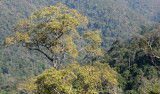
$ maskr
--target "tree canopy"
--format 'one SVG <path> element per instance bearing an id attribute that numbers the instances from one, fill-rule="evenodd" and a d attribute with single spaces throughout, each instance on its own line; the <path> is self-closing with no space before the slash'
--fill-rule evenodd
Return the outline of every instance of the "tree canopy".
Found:
<path id="1" fill-rule="evenodd" d="M 119 92 L 119 88 L 117 87 L 118 83 L 116 77 L 116 71 L 115 71 L 107 64 L 103 64 L 98 62 L 93 65 L 89 65 L 83 66 L 78 65 L 78 63 L 74 61 L 70 64 L 66 66 L 59 70 L 56 70 L 53 68 L 46 70 L 40 75 L 30 80 L 29 82 L 21 84 L 18 87 L 20 91 L 24 93 L 39 94 L 62 94 L 60 93 L 67 94 L 99 94 L 99 92 L 103 92 L 107 93 L 116 94 Z"/>
<path id="2" fill-rule="evenodd" d="M 99 33 L 98 31 L 94 32 L 89 30 L 88 32 L 84 33 L 84 37 L 81 37 L 77 31 L 76 32 L 76 28 L 86 25 L 88 21 L 86 16 L 82 16 L 76 9 L 70 9 L 66 6 L 60 3 L 55 6 L 45 7 L 32 13 L 29 20 L 21 20 L 16 24 L 15 29 L 14 29 L 16 33 L 13 35 L 9 37 L 7 37 L 5 43 L 6 45 L 11 44 L 18 43 L 22 44 L 22 46 L 30 50 L 34 50 L 38 51 L 44 55 L 51 61 L 52 61 L 54 65 L 57 69 L 57 66 L 62 64 L 64 60 L 65 58 L 66 60 L 66 53 L 68 58 L 76 58 L 78 55 L 78 51 L 75 43 L 74 40 L 82 38 L 84 38 L 88 43 L 86 47 L 84 47 L 87 51 L 92 53 L 96 55 L 100 55 L 103 56 L 103 53 L 102 53 L 100 48 L 99 47 L 101 44 L 101 38 L 99 37 Z M 59 64 L 58 63 L 59 60 Z"/>

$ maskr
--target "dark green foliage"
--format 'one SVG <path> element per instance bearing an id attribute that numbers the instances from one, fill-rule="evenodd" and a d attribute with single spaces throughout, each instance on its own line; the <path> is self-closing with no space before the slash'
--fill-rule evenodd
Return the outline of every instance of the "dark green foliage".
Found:
<path id="1" fill-rule="evenodd" d="M 112 45 L 106 54 L 104 59 L 101 61 L 106 62 L 107 62 L 119 72 L 118 78 L 119 84 L 119 86 L 123 89 L 123 93 L 126 94 L 146 94 L 150 93 L 146 90 L 152 87 L 156 89 L 155 92 L 159 92 L 157 88 L 154 87 L 155 83 L 153 81 L 153 85 L 151 85 L 154 78 L 155 79 L 159 82 L 160 81 L 159 77 L 160 77 L 159 71 L 156 66 L 152 63 L 152 59 L 148 56 L 146 54 L 143 50 L 135 48 L 134 49 L 134 45 L 136 45 L 136 42 L 123 42 L 119 40 L 116 40 Z M 158 60 L 153 62 L 157 63 L 156 64 L 160 63 Z M 150 92 L 154 91 L 152 88 Z"/>
<path id="2" fill-rule="evenodd" d="M 138 94 L 137 91 L 133 90 L 128 90 L 127 89 L 126 94 Z"/>

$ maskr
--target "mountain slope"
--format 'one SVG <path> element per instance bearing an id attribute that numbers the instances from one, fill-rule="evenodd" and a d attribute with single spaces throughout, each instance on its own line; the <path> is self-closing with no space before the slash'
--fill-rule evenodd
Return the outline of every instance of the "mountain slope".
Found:
<path id="1" fill-rule="evenodd" d="M 43 5 L 43 6 L 45 5 L 46 6 L 47 4 L 45 0 L 41 1 L 43 0 L 38 1 L 26 0 L 1 0 L 0 3 L 0 17 L 1 15 L 0 20 L 0 31 L 3 36 L 3 37 L 0 38 L 4 39 L 5 36 L 9 34 L 10 34 L 13 29 L 14 24 L 19 20 L 23 18 L 24 20 L 24 18 L 28 18 L 30 14 L 34 11 L 39 7 Z"/>
<path id="2" fill-rule="evenodd" d="M 29 15 L 39 7 L 43 5 L 47 5 L 45 0 L 44 1 L 24 0 L 1 0 L 0 3 L 0 93 L 3 94 L 15 94 L 14 88 L 17 86 L 15 86 L 19 81 L 29 78 L 27 77 L 32 77 L 39 74 L 40 73 L 46 68 L 50 66 L 49 64 L 48 66 L 48 61 L 44 59 L 44 57 L 37 53 L 31 52 L 25 51 L 27 50 L 23 48 L 16 45 L 9 47 L 5 47 L 2 45 L 5 38 L 5 37 L 10 35 L 14 33 L 13 30 L 14 26 L 17 21 L 21 19 L 25 19 L 29 17 Z M 35 2 L 30 2 L 33 1 Z"/>
<path id="3" fill-rule="evenodd" d="M 121 3 L 111 0 L 84 0 L 62 0 L 64 4 L 65 4 L 71 8 L 75 8 L 79 10 L 82 14 L 87 16 L 89 20 L 88 28 L 93 29 L 98 29 L 102 31 L 102 37 L 104 41 L 105 42 L 103 42 L 105 46 L 109 46 L 117 38 L 121 38 L 123 39 L 128 38 L 129 35 L 131 35 L 140 30 L 140 26 L 143 25 L 150 23 L 146 18 L 138 14 L 129 8 L 120 4 Z"/>
<path id="4" fill-rule="evenodd" d="M 149 17 L 147 18 L 153 21 L 158 22 L 160 21 L 160 7 L 159 3 L 160 5 L 160 0 L 116 0 L 116 1 L 121 3 L 121 4 L 126 6 L 130 8 L 137 13 L 147 17 Z"/>

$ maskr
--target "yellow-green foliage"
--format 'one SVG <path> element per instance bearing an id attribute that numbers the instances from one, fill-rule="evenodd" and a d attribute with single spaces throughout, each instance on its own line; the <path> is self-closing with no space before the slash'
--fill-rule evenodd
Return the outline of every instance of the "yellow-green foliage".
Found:
<path id="1" fill-rule="evenodd" d="M 116 87 L 117 87 L 118 83 L 116 77 L 116 71 L 115 71 L 107 64 L 96 63 L 93 65 L 81 66 L 76 62 L 74 62 L 70 64 L 66 66 L 65 66 L 61 69 L 57 70 L 53 68 L 48 69 L 46 70 L 40 75 L 34 78 L 28 82 L 23 84 L 20 84 L 18 87 L 21 92 L 27 92 L 33 94 L 58 94 L 56 93 L 65 94 L 99 94 L 98 91 L 101 87 L 108 89 L 112 89 L 107 85 L 112 85 Z M 109 84 L 101 85 L 104 83 L 108 83 Z M 111 91 L 113 92 L 111 93 L 117 93 L 115 92 Z"/>
<path id="2" fill-rule="evenodd" d="M 160 83 L 156 81 L 155 81 L 151 83 L 150 82 L 149 86 L 148 90 L 147 90 L 149 94 L 160 94 Z"/>
<path id="3" fill-rule="evenodd" d="M 100 46 L 102 42 L 100 36 L 99 37 L 100 31 L 96 31 L 94 32 L 90 30 L 84 34 L 84 38 L 88 41 L 89 44 L 88 45 L 86 48 L 87 51 L 92 53 L 95 54 L 93 55 L 104 56 L 100 48 L 98 47 Z"/>
<path id="4" fill-rule="evenodd" d="M 73 39 L 80 38 L 79 34 L 76 30 L 76 28 L 88 24 L 88 21 L 86 16 L 82 16 L 76 9 L 70 9 L 66 6 L 60 3 L 55 6 L 45 7 L 32 13 L 30 17 L 30 20 L 21 20 L 16 24 L 15 29 L 14 29 L 16 33 L 12 36 L 11 37 L 7 37 L 5 43 L 6 45 L 11 44 L 18 43 L 16 42 L 22 43 L 24 47 L 31 49 L 37 50 L 41 52 L 44 48 L 51 52 L 52 56 L 56 54 L 62 53 L 68 53 L 68 55 L 74 58 L 78 57 L 78 53 L 76 45 L 73 40 Z M 103 55 L 100 48 L 97 47 L 99 47 L 101 43 L 101 39 L 98 32 L 88 31 L 84 36 L 89 42 L 88 47 L 86 47 L 88 51 L 95 54 L 96 55 Z M 49 55 L 46 55 L 47 52 L 43 52 L 45 53 L 45 55 L 49 57 Z"/>
<path id="5" fill-rule="evenodd" d="M 30 44 L 28 47 L 28 45 L 25 47 L 31 48 L 33 48 L 40 49 L 36 47 L 39 47 L 44 46 L 54 53 L 56 53 L 62 51 L 66 52 L 72 56 L 74 58 L 78 56 L 78 51 L 77 51 L 75 43 L 74 43 L 72 38 L 80 38 L 80 36 L 78 32 L 77 33 L 76 28 L 88 23 L 87 17 L 86 16 L 82 16 L 77 10 L 73 9 L 68 9 L 68 7 L 60 3 L 56 5 L 58 6 L 53 6 L 41 8 L 41 9 L 32 13 L 30 17 L 30 20 L 21 20 L 16 24 L 15 29 L 14 29 L 16 33 L 12 36 L 11 37 L 7 37 L 5 43 L 6 45 L 11 44 L 13 44 L 17 42 L 20 42 L 25 46 L 25 44 Z"/>

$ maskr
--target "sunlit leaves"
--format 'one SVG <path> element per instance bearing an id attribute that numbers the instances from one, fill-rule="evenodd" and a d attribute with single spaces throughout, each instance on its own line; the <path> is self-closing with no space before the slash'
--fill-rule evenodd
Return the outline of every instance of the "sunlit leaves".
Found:
<path id="1" fill-rule="evenodd" d="M 18 41 L 19 42 L 20 41 L 24 42 L 28 42 L 30 38 L 28 33 L 27 32 L 25 33 L 16 32 L 14 36 L 10 37 L 7 37 L 4 44 L 7 45 L 16 43 Z"/>
<path id="2" fill-rule="evenodd" d="M 82 49 L 86 50 L 94 55 L 99 56 L 103 56 L 103 54 L 100 48 L 102 42 L 100 36 L 99 37 L 100 32 L 98 31 L 90 31 L 90 30 L 84 34 L 84 37 L 80 36 L 76 29 L 85 25 L 88 23 L 87 17 L 86 16 L 82 16 L 76 9 L 70 9 L 66 6 L 60 3 L 55 6 L 45 7 L 44 7 L 32 13 L 29 20 L 21 20 L 16 24 L 15 29 L 16 33 L 12 36 L 7 38 L 5 43 L 6 45 L 8 44 L 21 43 L 22 45 L 30 50 L 34 50 L 38 51 L 47 57 L 53 64 L 56 68 L 60 62 L 62 66 L 62 62 L 68 58 L 74 58 L 78 57 L 78 51 L 79 53 L 75 40 L 80 39 L 84 40 L 84 38 L 87 42 L 85 46 L 88 46 L 86 47 L 82 46 L 81 45 Z M 80 45 L 82 44 L 77 44 Z"/>
<path id="3" fill-rule="evenodd" d="M 32 28 L 34 25 L 31 21 L 27 20 L 23 19 L 25 20 L 21 20 L 16 23 L 14 30 L 17 32 L 30 32 L 28 31 L 32 30 Z"/>
<path id="4" fill-rule="evenodd" d="M 98 63 L 98 62 L 93 65 L 82 66 L 80 67 L 77 62 L 73 62 L 73 63 L 63 67 L 63 69 L 57 70 L 56 70 L 53 68 L 49 69 L 45 71 L 40 75 L 36 77 L 31 81 L 27 84 L 28 83 L 22 84 L 20 85 L 21 89 L 20 90 L 24 92 L 23 90 L 30 91 L 33 93 L 31 94 L 41 94 L 39 93 L 48 94 L 64 93 L 73 94 L 98 94 L 98 88 L 102 87 L 108 89 L 106 88 L 110 89 L 107 84 L 105 86 L 101 84 L 105 82 L 106 82 L 116 86 L 118 85 L 117 79 L 116 78 L 116 74 L 117 74 L 113 69 L 112 70 L 108 64 L 104 64 Z M 30 88 L 31 86 L 32 88 L 32 89 Z"/>
<path id="5" fill-rule="evenodd" d="M 13 44 L 17 42 L 20 42 L 24 44 L 35 44 L 30 46 L 29 48 L 33 48 L 40 49 L 36 47 L 39 47 L 44 46 L 55 54 L 55 53 L 59 53 L 58 50 L 61 51 L 66 52 L 69 54 L 74 58 L 78 56 L 78 52 L 76 48 L 76 44 L 73 42 L 73 38 L 80 38 L 80 36 L 76 29 L 78 27 L 88 23 L 88 22 L 87 18 L 81 15 L 77 10 L 73 9 L 68 9 L 68 7 L 60 3 L 56 5 L 58 6 L 53 6 L 41 8 L 42 9 L 38 10 L 31 14 L 30 18 L 32 19 L 30 20 L 22 20 L 16 23 L 15 29 L 16 33 L 13 36 L 6 38 L 6 40 L 5 44 Z"/>
<path id="6" fill-rule="evenodd" d="M 160 92 L 160 84 L 159 83 L 155 81 L 156 82 L 154 82 L 150 84 L 149 85 L 149 89 L 147 90 L 149 93 L 150 94 L 159 94 Z"/>
<path id="7" fill-rule="evenodd" d="M 16 41 L 14 41 L 14 37 L 7 37 L 4 44 L 6 45 L 7 44 L 12 44 Z"/>
<path id="8" fill-rule="evenodd" d="M 100 32 L 98 31 L 94 32 L 89 30 L 89 31 L 84 34 L 84 38 L 88 41 L 88 46 L 86 48 L 87 51 L 99 56 L 103 56 L 103 54 L 100 48 L 98 47 L 100 46 L 102 41 L 101 40 L 100 35 L 99 37 Z"/>

